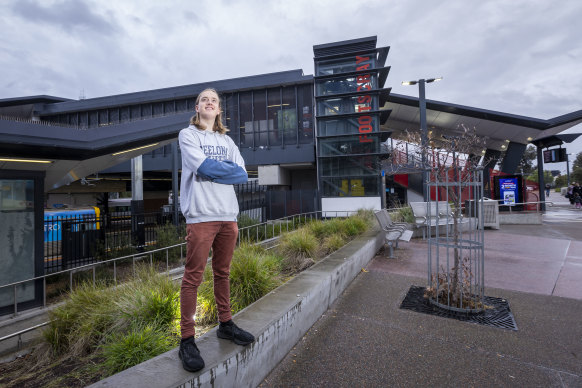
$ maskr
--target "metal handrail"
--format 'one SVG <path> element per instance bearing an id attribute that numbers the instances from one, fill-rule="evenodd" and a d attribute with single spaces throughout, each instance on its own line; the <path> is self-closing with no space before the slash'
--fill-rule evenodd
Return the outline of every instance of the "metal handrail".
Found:
<path id="1" fill-rule="evenodd" d="M 133 259 L 132 265 L 135 272 L 135 258 L 150 255 L 150 265 L 152 265 L 153 257 L 153 253 L 166 250 L 166 257 L 167 271 L 169 271 L 168 250 L 177 247 L 181 247 L 180 258 L 183 259 L 182 248 L 186 242 L 170 246 L 156 249 L 145 253 L 140 253 L 121 257 L 82 266 L 29 279 L 0 286 L 0 289 L 7 287 L 14 287 L 15 297 L 14 316 L 18 315 L 17 306 L 16 287 L 20 284 L 32 281 L 43 279 L 44 294 L 43 307 L 46 307 L 46 278 L 69 272 L 70 274 L 70 289 L 72 289 L 72 273 L 85 269 L 91 268 L 93 271 L 93 282 L 95 285 L 95 268 L 99 265 L 110 263 L 114 263 L 114 283 L 116 280 L 115 262 L 121 260 L 131 258 Z M 276 221 L 287 221 L 292 217 L 292 231 L 295 227 L 295 219 L 298 218 L 307 220 L 307 216 L 311 220 L 319 214 L 320 216 L 324 213 L 321 211 L 302 213 L 244 227 L 239 229 L 239 238 L 236 244 L 240 243 L 241 231 L 246 229 L 257 228 L 264 224 L 265 230 L 269 224 L 274 228 Z M 48 321 L 43 323 L 27 328 L 0 338 L 0 342 L 14 337 L 19 335 L 18 346 L 18 350 L 20 350 L 22 343 L 21 335 L 47 325 L 52 321 Z M 356 211 L 338 211 L 334 212 L 326 211 L 326 216 L 333 214 L 338 217 L 340 213 L 344 215 L 356 213 Z M 284 222 L 286 225 L 286 232 L 289 232 L 289 222 Z M 278 222 L 280 233 L 283 222 Z M 280 235 L 274 237 L 269 240 L 277 239 Z M 264 242 L 264 240 L 255 242 L 258 244 Z M 271 249 L 275 246 L 271 246 L 266 249 Z"/>
<path id="2" fill-rule="evenodd" d="M 504 206 L 509 208 L 509 213 L 512 213 L 512 208 L 513 206 L 522 205 L 531 205 L 535 204 L 536 206 L 536 210 L 524 210 L 518 212 L 533 212 L 535 211 L 537 213 L 541 211 L 541 204 L 552 204 L 549 206 L 553 206 L 554 203 L 550 201 L 530 201 L 528 202 L 517 202 L 511 205 L 510 205 L 499 203 L 499 206 Z M 496 201 L 500 201 L 502 200 L 498 200 Z"/>
<path id="3" fill-rule="evenodd" d="M 180 261 L 184 258 L 183 251 L 186 241 L 178 244 L 156 249 L 150 251 L 128 255 L 83 265 L 77 267 L 56 272 L 7 284 L 0 286 L 0 290 L 11 287 L 13 288 L 14 296 L 14 309 L 13 316 L 18 315 L 18 286 L 30 282 L 43 281 L 43 308 L 47 306 L 46 295 L 46 282 L 47 278 L 64 274 L 69 274 L 69 289 L 73 290 L 73 273 L 91 269 L 94 285 L 96 281 L 96 267 L 113 263 L 113 280 L 117 283 L 117 262 L 121 260 L 131 259 L 134 272 L 137 260 L 141 260 L 149 256 L 150 265 L 153 265 L 153 254 L 164 251 L 166 252 L 166 270 L 169 271 L 169 250 L 180 247 Z M 320 211 L 315 211 L 288 216 L 278 219 L 256 224 L 239 229 L 239 243 L 244 235 L 244 231 L 247 230 L 247 241 L 250 241 L 249 234 L 252 228 L 256 228 L 257 243 L 259 228 L 264 227 L 266 236 L 266 227 L 271 226 L 274 233 L 276 223 L 279 225 L 279 233 L 281 235 L 283 224 L 285 224 L 286 231 L 289 231 L 289 221 L 291 221 L 291 227 L 295 230 L 295 221 L 297 218 L 306 220 L 324 216 L 326 217 L 337 216 L 344 216 L 355 213 L 355 211 L 328 211 L 324 212 Z"/>

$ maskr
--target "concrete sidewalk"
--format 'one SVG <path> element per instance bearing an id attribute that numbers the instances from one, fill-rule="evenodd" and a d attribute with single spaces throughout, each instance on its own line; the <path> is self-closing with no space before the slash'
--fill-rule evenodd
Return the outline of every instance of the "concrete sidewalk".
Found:
<path id="1" fill-rule="evenodd" d="M 262 383 L 260 387 L 339 387 L 417 386 L 526 387 L 582 387 L 582 212 L 565 206 L 548 207 L 543 225 L 503 225 L 499 231 L 485 231 L 485 274 L 486 296 L 505 298 L 509 303 L 518 327 L 517 331 L 489 327 L 400 309 L 400 305 L 411 285 L 426 286 L 426 242 L 415 240 L 409 244 L 403 244 L 396 259 L 389 259 L 383 253 L 376 256 L 331 307 Z"/>

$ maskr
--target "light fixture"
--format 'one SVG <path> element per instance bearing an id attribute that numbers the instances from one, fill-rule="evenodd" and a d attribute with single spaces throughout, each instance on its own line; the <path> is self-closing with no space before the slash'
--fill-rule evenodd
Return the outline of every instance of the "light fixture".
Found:
<path id="1" fill-rule="evenodd" d="M 284 103 L 282 104 L 269 105 L 267 106 L 268 108 L 272 107 L 287 106 L 291 105 L 288 103 Z"/>
<path id="2" fill-rule="evenodd" d="M 504 143 L 502 146 L 501 144 L 501 149 L 505 149 L 506 147 L 506 146 Z"/>
<path id="3" fill-rule="evenodd" d="M 409 81 L 402 81 L 401 84 L 404 85 L 415 85 L 421 82 L 428 83 L 436 82 L 441 80 L 444 78 L 442 77 L 436 77 L 434 78 L 424 79 Z"/>
<path id="4" fill-rule="evenodd" d="M 420 137 L 421 154 L 423 171 L 422 172 L 422 181 L 428 184 L 429 180 L 427 165 L 427 147 L 429 144 L 426 115 L 425 84 L 437 81 L 442 80 L 442 77 L 436 77 L 438 78 L 421 79 L 410 81 L 403 81 L 401 85 L 419 85 L 419 105 Z M 429 194 L 427 189 L 428 185 L 423 184 L 423 197 L 424 201 L 428 201 Z"/>
<path id="5" fill-rule="evenodd" d="M 55 162 L 53 161 L 45 160 L 25 159 L 2 158 L 1 158 L 0 157 L 0 161 L 9 162 L 28 163 L 32 163 L 49 164 Z"/>
<path id="6" fill-rule="evenodd" d="M 532 137 L 528 137 L 527 140 L 527 141 L 531 141 L 534 139 Z"/>
<path id="7" fill-rule="evenodd" d="M 148 145 L 134 148 L 114 153 L 111 155 L 114 156 L 130 152 L 146 148 L 155 146 L 159 144 L 160 143 L 155 143 Z"/>

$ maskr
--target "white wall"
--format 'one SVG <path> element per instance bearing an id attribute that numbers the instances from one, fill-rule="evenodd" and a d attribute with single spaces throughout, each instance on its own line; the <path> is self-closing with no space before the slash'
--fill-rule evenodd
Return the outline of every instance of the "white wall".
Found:
<path id="1" fill-rule="evenodd" d="M 324 217 L 345 216 L 360 209 L 364 209 L 381 210 L 381 197 L 337 197 L 335 198 L 322 198 L 322 214 Z M 332 212 L 327 215 L 326 212 Z"/>
<path id="2" fill-rule="evenodd" d="M 259 185 L 290 185 L 290 175 L 288 170 L 282 168 L 278 165 L 267 165 L 265 166 L 258 166 L 258 173 Z"/>

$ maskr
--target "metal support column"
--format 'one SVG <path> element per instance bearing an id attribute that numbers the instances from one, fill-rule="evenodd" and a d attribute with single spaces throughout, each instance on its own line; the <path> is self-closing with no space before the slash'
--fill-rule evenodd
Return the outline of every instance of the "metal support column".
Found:
<path id="1" fill-rule="evenodd" d="M 132 238 L 138 250 L 143 250 L 145 246 L 145 221 L 144 212 L 143 189 L 143 165 L 142 156 L 140 155 L 133 158 L 131 163 L 132 191 L 131 211 L 132 225 Z"/>

